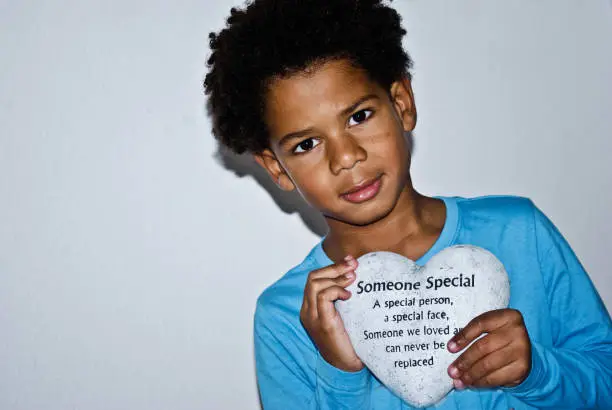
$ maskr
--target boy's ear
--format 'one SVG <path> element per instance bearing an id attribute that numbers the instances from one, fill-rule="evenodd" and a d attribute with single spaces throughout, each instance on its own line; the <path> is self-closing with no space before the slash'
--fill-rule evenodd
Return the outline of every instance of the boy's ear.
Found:
<path id="1" fill-rule="evenodd" d="M 276 184 L 284 191 L 291 191 L 295 189 L 295 186 L 274 154 L 270 149 L 266 149 L 261 152 L 253 154 L 255 161 L 266 170 Z"/>
<path id="2" fill-rule="evenodd" d="M 403 124 L 404 131 L 410 132 L 416 127 L 417 114 L 410 79 L 405 74 L 401 79 L 395 82 L 391 85 L 390 92 L 391 99 L 393 103 L 397 113 Z"/>

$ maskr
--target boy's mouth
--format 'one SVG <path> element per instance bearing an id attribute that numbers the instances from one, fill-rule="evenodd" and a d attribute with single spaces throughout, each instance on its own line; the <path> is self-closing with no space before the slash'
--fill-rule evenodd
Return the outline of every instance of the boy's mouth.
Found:
<path id="1" fill-rule="evenodd" d="M 381 184 L 381 179 L 382 175 L 378 174 L 375 178 L 363 181 L 355 185 L 347 191 L 341 194 L 341 197 L 346 200 L 353 203 L 359 203 L 364 202 L 373 198 L 377 195 L 380 190 Z"/>

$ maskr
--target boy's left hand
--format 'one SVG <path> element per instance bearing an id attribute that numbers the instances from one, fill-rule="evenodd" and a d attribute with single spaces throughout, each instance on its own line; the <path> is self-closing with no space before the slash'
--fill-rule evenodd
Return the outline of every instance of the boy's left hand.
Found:
<path id="1" fill-rule="evenodd" d="M 511 309 L 502 309 L 484 313 L 474 319 L 464 328 L 448 341 L 448 350 L 453 353 L 459 352 L 484 333 L 485 335 L 474 343 L 449 366 L 448 373 L 453 379 L 454 387 L 460 389 L 467 387 L 513 387 L 525 380 L 531 369 L 531 343 L 524 322 L 522 314 L 517 310 Z"/>

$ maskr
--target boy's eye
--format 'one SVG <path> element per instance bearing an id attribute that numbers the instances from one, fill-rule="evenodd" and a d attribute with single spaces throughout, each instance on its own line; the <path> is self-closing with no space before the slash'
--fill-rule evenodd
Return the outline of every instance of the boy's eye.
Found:
<path id="1" fill-rule="evenodd" d="M 301 153 L 309 151 L 319 144 L 320 142 L 318 141 L 313 138 L 309 138 L 302 141 L 294 148 L 293 152 L 296 153 Z"/>
<path id="2" fill-rule="evenodd" d="M 363 122 L 369 118 L 372 115 L 373 111 L 369 109 L 365 109 L 357 112 L 352 115 L 349 120 L 349 126 L 356 125 Z"/>

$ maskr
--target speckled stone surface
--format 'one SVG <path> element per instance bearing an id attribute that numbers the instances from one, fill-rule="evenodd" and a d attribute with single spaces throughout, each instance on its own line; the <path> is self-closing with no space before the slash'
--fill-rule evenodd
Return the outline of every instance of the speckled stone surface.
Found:
<path id="1" fill-rule="evenodd" d="M 445 344 L 453 336 L 455 329 L 463 327 L 473 318 L 484 312 L 507 307 L 509 300 L 509 283 L 508 276 L 501 262 L 491 253 L 481 248 L 465 245 L 447 248 L 436 255 L 423 267 L 398 254 L 387 252 L 376 252 L 367 254 L 359 258 L 359 266 L 356 271 L 357 279 L 348 289 L 353 293 L 349 301 L 336 301 L 336 307 L 344 322 L 347 331 L 358 356 L 379 380 L 410 405 L 420 407 L 432 405 L 443 399 L 452 389 L 452 380 L 447 373 L 447 368 L 458 355 L 449 352 Z"/>

